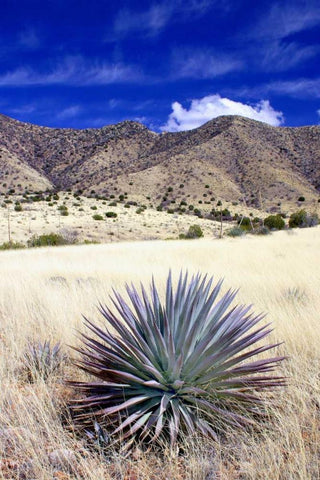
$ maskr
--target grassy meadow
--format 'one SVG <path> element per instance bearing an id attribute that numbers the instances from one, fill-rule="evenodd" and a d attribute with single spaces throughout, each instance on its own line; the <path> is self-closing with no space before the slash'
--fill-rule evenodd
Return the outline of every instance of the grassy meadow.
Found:
<path id="1" fill-rule="evenodd" d="M 157 241 L 59 247 L 0 252 L 0 479 L 27 479 L 148 480 L 237 480 L 315 480 L 320 478 L 320 256 L 320 227 L 279 232 L 264 237 L 250 236 L 243 238 L 206 239 L 187 241 Z M 98 302 L 108 303 L 112 287 L 123 293 L 125 282 L 149 284 L 152 274 L 163 294 L 169 267 L 176 281 L 181 269 L 213 275 L 217 279 L 224 277 L 224 288 L 240 288 L 237 298 L 238 303 L 253 304 L 255 312 L 267 312 L 266 321 L 273 322 L 272 342 L 285 341 L 274 354 L 289 356 L 281 366 L 281 373 L 288 377 L 288 386 L 267 397 L 270 407 L 270 418 L 260 430 L 248 431 L 227 430 L 218 443 L 199 438 L 187 439 L 181 454 L 165 450 L 161 453 L 137 450 L 127 459 L 115 451 L 105 458 L 99 449 L 89 448 L 87 441 L 72 430 L 66 407 L 73 394 L 64 383 L 64 379 L 79 379 L 83 375 L 67 361 L 61 371 L 47 381 L 28 382 L 24 373 L 22 355 L 30 341 L 62 342 L 64 352 L 69 356 L 75 355 L 68 346 L 79 344 L 78 330 L 82 331 L 82 314 L 99 323 Z M 69 462 L 55 462 L 53 457 L 56 450 L 69 452 Z"/>

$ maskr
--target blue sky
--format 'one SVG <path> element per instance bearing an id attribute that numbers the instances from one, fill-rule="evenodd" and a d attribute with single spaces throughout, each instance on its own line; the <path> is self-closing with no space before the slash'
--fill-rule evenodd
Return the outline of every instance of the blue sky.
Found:
<path id="1" fill-rule="evenodd" d="M 213 118 L 223 114 L 239 114 L 275 125 L 295 126 L 317 124 L 320 120 L 320 0 L 259 0 L 160 0 L 156 1 L 134 0 L 90 0 L 1 0 L 0 31 L 0 112 L 23 121 L 54 127 L 71 127 L 78 128 L 99 127 L 128 119 L 140 121 L 155 131 L 176 131 L 194 128 Z"/>

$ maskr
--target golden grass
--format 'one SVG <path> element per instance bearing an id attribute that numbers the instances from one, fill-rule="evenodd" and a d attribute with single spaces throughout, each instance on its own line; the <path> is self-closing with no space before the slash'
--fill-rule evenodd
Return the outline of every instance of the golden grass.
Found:
<path id="1" fill-rule="evenodd" d="M 320 477 L 320 384 L 319 380 L 320 342 L 320 254 L 320 228 L 292 232 L 279 232 L 264 238 L 253 237 L 217 240 L 138 242 L 134 243 L 64 247 L 0 252 L 0 390 L 0 478 L 80 479 L 160 479 L 185 480 L 226 479 L 314 480 Z M 278 348 L 278 353 L 290 355 L 282 367 L 282 372 L 290 378 L 288 387 L 278 391 L 278 400 L 270 421 L 260 433 L 228 431 L 219 444 L 197 439 L 190 440 L 181 457 L 171 451 L 159 455 L 139 452 L 129 459 L 123 459 L 115 451 L 108 460 L 101 458 L 101 453 L 89 451 L 84 440 L 65 427 L 66 404 L 70 394 L 61 381 L 63 377 L 74 378 L 79 375 L 72 366 L 66 365 L 63 372 L 48 382 L 27 383 L 22 376 L 21 355 L 30 339 L 60 341 L 74 346 L 77 342 L 76 329 L 82 329 L 81 313 L 99 322 L 96 306 L 99 300 L 107 302 L 112 287 L 122 291 L 126 281 L 149 283 L 153 273 L 163 293 L 165 279 L 170 267 L 176 279 L 181 268 L 225 278 L 225 287 L 240 287 L 238 302 L 253 303 L 255 312 L 268 312 L 268 320 L 274 323 L 273 341 L 285 340 L 285 344 Z M 56 468 L 50 463 L 48 455 L 56 449 L 69 449 L 75 452 L 75 461 L 70 468 Z"/>

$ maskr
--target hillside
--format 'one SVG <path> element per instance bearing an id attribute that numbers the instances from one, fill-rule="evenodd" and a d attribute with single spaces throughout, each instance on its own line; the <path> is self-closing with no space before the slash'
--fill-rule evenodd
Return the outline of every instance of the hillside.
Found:
<path id="1" fill-rule="evenodd" d="M 304 197 L 307 205 L 313 204 L 319 199 L 320 182 L 320 126 L 301 127 L 297 128 L 273 127 L 263 123 L 237 116 L 219 117 L 194 130 L 182 132 L 156 134 L 137 122 L 127 121 L 97 129 L 87 129 L 81 130 L 49 128 L 23 123 L 0 114 L 0 192 L 5 193 L 12 189 L 21 194 L 26 190 L 65 189 L 81 190 L 86 194 L 118 195 L 127 192 L 130 198 L 140 200 L 148 196 L 155 204 L 185 201 L 189 203 L 201 203 L 213 206 L 218 199 L 241 203 L 245 198 L 246 204 L 266 210 L 282 206 L 291 209 L 297 206 L 298 197 Z"/>

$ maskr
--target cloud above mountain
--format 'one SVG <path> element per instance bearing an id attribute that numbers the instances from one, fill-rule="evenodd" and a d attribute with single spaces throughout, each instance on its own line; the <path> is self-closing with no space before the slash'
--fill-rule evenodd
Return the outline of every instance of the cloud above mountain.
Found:
<path id="1" fill-rule="evenodd" d="M 250 105 L 235 101 L 228 98 L 223 98 L 218 94 L 203 97 L 200 99 L 193 99 L 189 108 L 185 108 L 177 101 L 172 104 L 172 111 L 168 118 L 167 123 L 161 127 L 161 131 L 167 131 L 174 132 L 194 129 L 202 125 L 212 119 L 222 115 L 238 115 L 267 123 L 274 126 L 278 126 L 282 124 L 284 120 L 283 113 L 274 109 L 268 100 L 262 100 L 254 105 Z"/>

